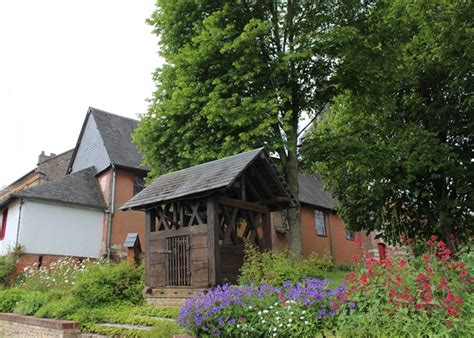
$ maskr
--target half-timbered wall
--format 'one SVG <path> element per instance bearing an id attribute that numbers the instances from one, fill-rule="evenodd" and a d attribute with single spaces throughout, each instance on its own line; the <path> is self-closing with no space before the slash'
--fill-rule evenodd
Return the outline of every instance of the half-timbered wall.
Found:
<path id="1" fill-rule="evenodd" d="M 270 248 L 271 244 L 264 235 L 270 227 L 268 209 L 260 205 L 245 202 L 231 198 L 222 196 L 217 198 L 187 200 L 162 205 L 147 211 L 147 240 L 150 249 L 146 255 L 147 262 L 146 285 L 151 288 L 174 287 L 182 287 L 203 288 L 225 282 L 236 283 L 244 257 L 244 242 L 247 241 L 257 246 Z"/>

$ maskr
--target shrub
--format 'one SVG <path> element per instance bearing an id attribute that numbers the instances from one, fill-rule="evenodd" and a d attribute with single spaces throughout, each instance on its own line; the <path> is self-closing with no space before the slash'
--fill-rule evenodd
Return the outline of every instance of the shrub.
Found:
<path id="1" fill-rule="evenodd" d="M 219 286 L 186 302 L 185 306 L 181 310 L 178 321 L 185 329 L 197 336 L 241 336 L 245 335 L 256 336 L 291 336 L 312 337 L 329 327 L 341 304 L 345 302 L 343 285 L 333 290 L 327 288 L 328 281 L 323 281 L 316 279 L 308 279 L 294 284 L 290 281 L 284 282 L 282 287 L 271 286 L 267 284 L 234 286 L 229 285 Z"/>
<path id="2" fill-rule="evenodd" d="M 129 262 L 122 262 L 118 264 L 111 263 L 95 264 L 91 264 L 87 266 L 87 273 L 81 275 L 77 280 L 74 290 L 74 294 L 77 299 L 83 306 L 96 307 L 105 304 L 123 301 L 128 301 L 134 304 L 139 304 L 143 302 L 141 291 L 144 287 L 143 280 L 143 265 L 139 268 L 134 268 Z"/>
<path id="3" fill-rule="evenodd" d="M 15 271 L 15 267 L 18 257 L 22 255 L 24 250 L 22 246 L 20 245 L 14 248 L 13 250 L 9 250 L 8 254 L 4 256 L 0 256 L 0 287 L 4 287 L 8 284 L 11 274 Z"/>
<path id="4" fill-rule="evenodd" d="M 260 251 L 254 246 L 246 243 L 244 264 L 241 269 L 241 275 L 239 279 L 239 284 L 249 284 L 256 283 L 257 285 L 266 284 L 276 286 L 280 286 L 286 281 L 296 282 L 308 278 L 321 278 L 324 273 L 334 268 L 331 259 L 327 254 L 320 259 L 315 253 L 305 259 L 295 255 L 286 250 L 274 252 L 268 251 Z"/>
<path id="5" fill-rule="evenodd" d="M 392 334 L 396 336 L 415 335 L 469 335 L 473 328 L 472 293 L 472 278 L 467 270 L 466 264 L 453 258 L 451 251 L 442 240 L 438 242 L 434 236 L 428 243 L 428 251 L 421 256 L 413 257 L 388 259 L 381 261 L 373 259 L 369 254 L 365 253 L 364 258 L 359 264 L 359 271 L 350 273 L 346 276 L 347 297 L 356 304 L 356 311 L 347 311 L 339 317 L 339 330 L 340 334 L 375 335 Z"/>
<path id="6" fill-rule="evenodd" d="M 30 293 L 25 290 L 24 290 L 16 288 L 12 288 L 10 289 L 6 289 L 0 290 L 0 312 L 12 312 L 15 308 L 17 303 L 29 294 Z"/>
<path id="7" fill-rule="evenodd" d="M 62 319 L 70 319 L 79 306 L 78 302 L 73 296 L 68 296 L 60 299 L 54 299 L 48 302 L 39 308 L 34 315 L 41 318 Z"/>
<path id="8" fill-rule="evenodd" d="M 41 307 L 49 301 L 59 296 L 56 292 L 50 292 L 46 293 L 34 291 L 32 292 L 28 292 L 27 296 L 23 297 L 19 300 L 18 300 L 14 309 L 14 312 L 19 314 L 26 315 L 32 315 L 36 313 L 40 307 Z"/>

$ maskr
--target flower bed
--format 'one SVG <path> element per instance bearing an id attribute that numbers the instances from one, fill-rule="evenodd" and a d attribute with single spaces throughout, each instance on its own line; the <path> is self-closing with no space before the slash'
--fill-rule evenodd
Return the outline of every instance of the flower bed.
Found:
<path id="1" fill-rule="evenodd" d="M 420 256 L 397 257 L 380 261 L 373 258 L 366 252 L 361 259 L 357 257 L 358 263 L 358 271 L 347 274 L 345 278 L 348 298 L 356 304 L 356 310 L 343 313 L 339 318 L 338 331 L 343 334 L 360 335 L 384 335 L 391 334 L 399 336 L 412 335 L 456 335 L 463 336 L 474 330 L 473 314 L 472 279 L 467 269 L 466 263 L 452 256 L 452 252 L 443 241 L 438 241 L 435 235 L 427 243 L 427 250 Z"/>
<path id="2" fill-rule="evenodd" d="M 307 279 L 299 283 L 285 282 L 281 288 L 264 284 L 257 286 L 255 284 L 238 286 L 227 285 L 219 286 L 188 301 L 181 310 L 178 321 L 186 330 L 197 336 L 238 336 L 242 335 L 259 336 L 292 336 L 309 337 L 325 330 L 333 319 L 341 305 L 345 303 L 345 290 L 343 284 L 333 290 L 327 287 L 329 282 L 317 279 Z"/>

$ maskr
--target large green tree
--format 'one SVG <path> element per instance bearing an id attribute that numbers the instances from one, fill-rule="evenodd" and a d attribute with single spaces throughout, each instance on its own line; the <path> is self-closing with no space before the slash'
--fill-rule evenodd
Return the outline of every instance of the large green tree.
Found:
<path id="1" fill-rule="evenodd" d="M 302 119 L 312 119 L 321 112 L 328 102 L 332 92 L 331 75 L 334 63 L 326 54 L 328 32 L 337 24 L 336 19 L 343 15 L 354 19 L 360 13 L 352 7 L 361 6 L 359 1 L 353 1 L 354 6 L 341 6 L 334 0 L 219 0 L 157 0 L 157 8 L 150 20 L 160 41 L 161 53 L 167 63 L 154 74 L 157 88 L 148 112 L 143 114 L 134 138 L 152 171 L 152 176 L 261 146 L 279 156 L 284 174 L 294 195 L 298 197 L 298 141 L 302 128 Z M 301 254 L 300 208 L 290 209 L 289 216 L 292 250 Z"/>
<path id="2" fill-rule="evenodd" d="M 339 211 L 343 218 L 353 229 L 382 230 L 386 237 L 396 239 L 402 234 L 414 237 L 426 237 L 434 233 L 447 240 L 454 234 L 467 241 L 473 233 L 474 197 L 473 184 L 474 174 L 473 137 L 474 133 L 473 110 L 473 86 L 474 42 L 472 14 L 474 10 L 472 1 L 415 1 L 387 0 L 377 2 L 358 24 L 338 28 L 335 51 L 339 58 L 339 66 L 334 78 L 342 92 L 332 103 L 331 110 L 318 126 L 305 146 L 306 163 L 322 173 L 328 185 L 332 187 L 340 203 Z"/>

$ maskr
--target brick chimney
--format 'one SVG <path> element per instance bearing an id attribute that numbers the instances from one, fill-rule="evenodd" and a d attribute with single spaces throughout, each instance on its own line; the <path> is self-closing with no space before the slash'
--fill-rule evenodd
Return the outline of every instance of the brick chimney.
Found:
<path id="1" fill-rule="evenodd" d="M 44 151 L 42 151 L 40 155 L 38 157 L 38 165 L 42 163 L 51 158 L 56 156 L 56 154 L 52 153 L 50 155 L 46 155 Z"/>

